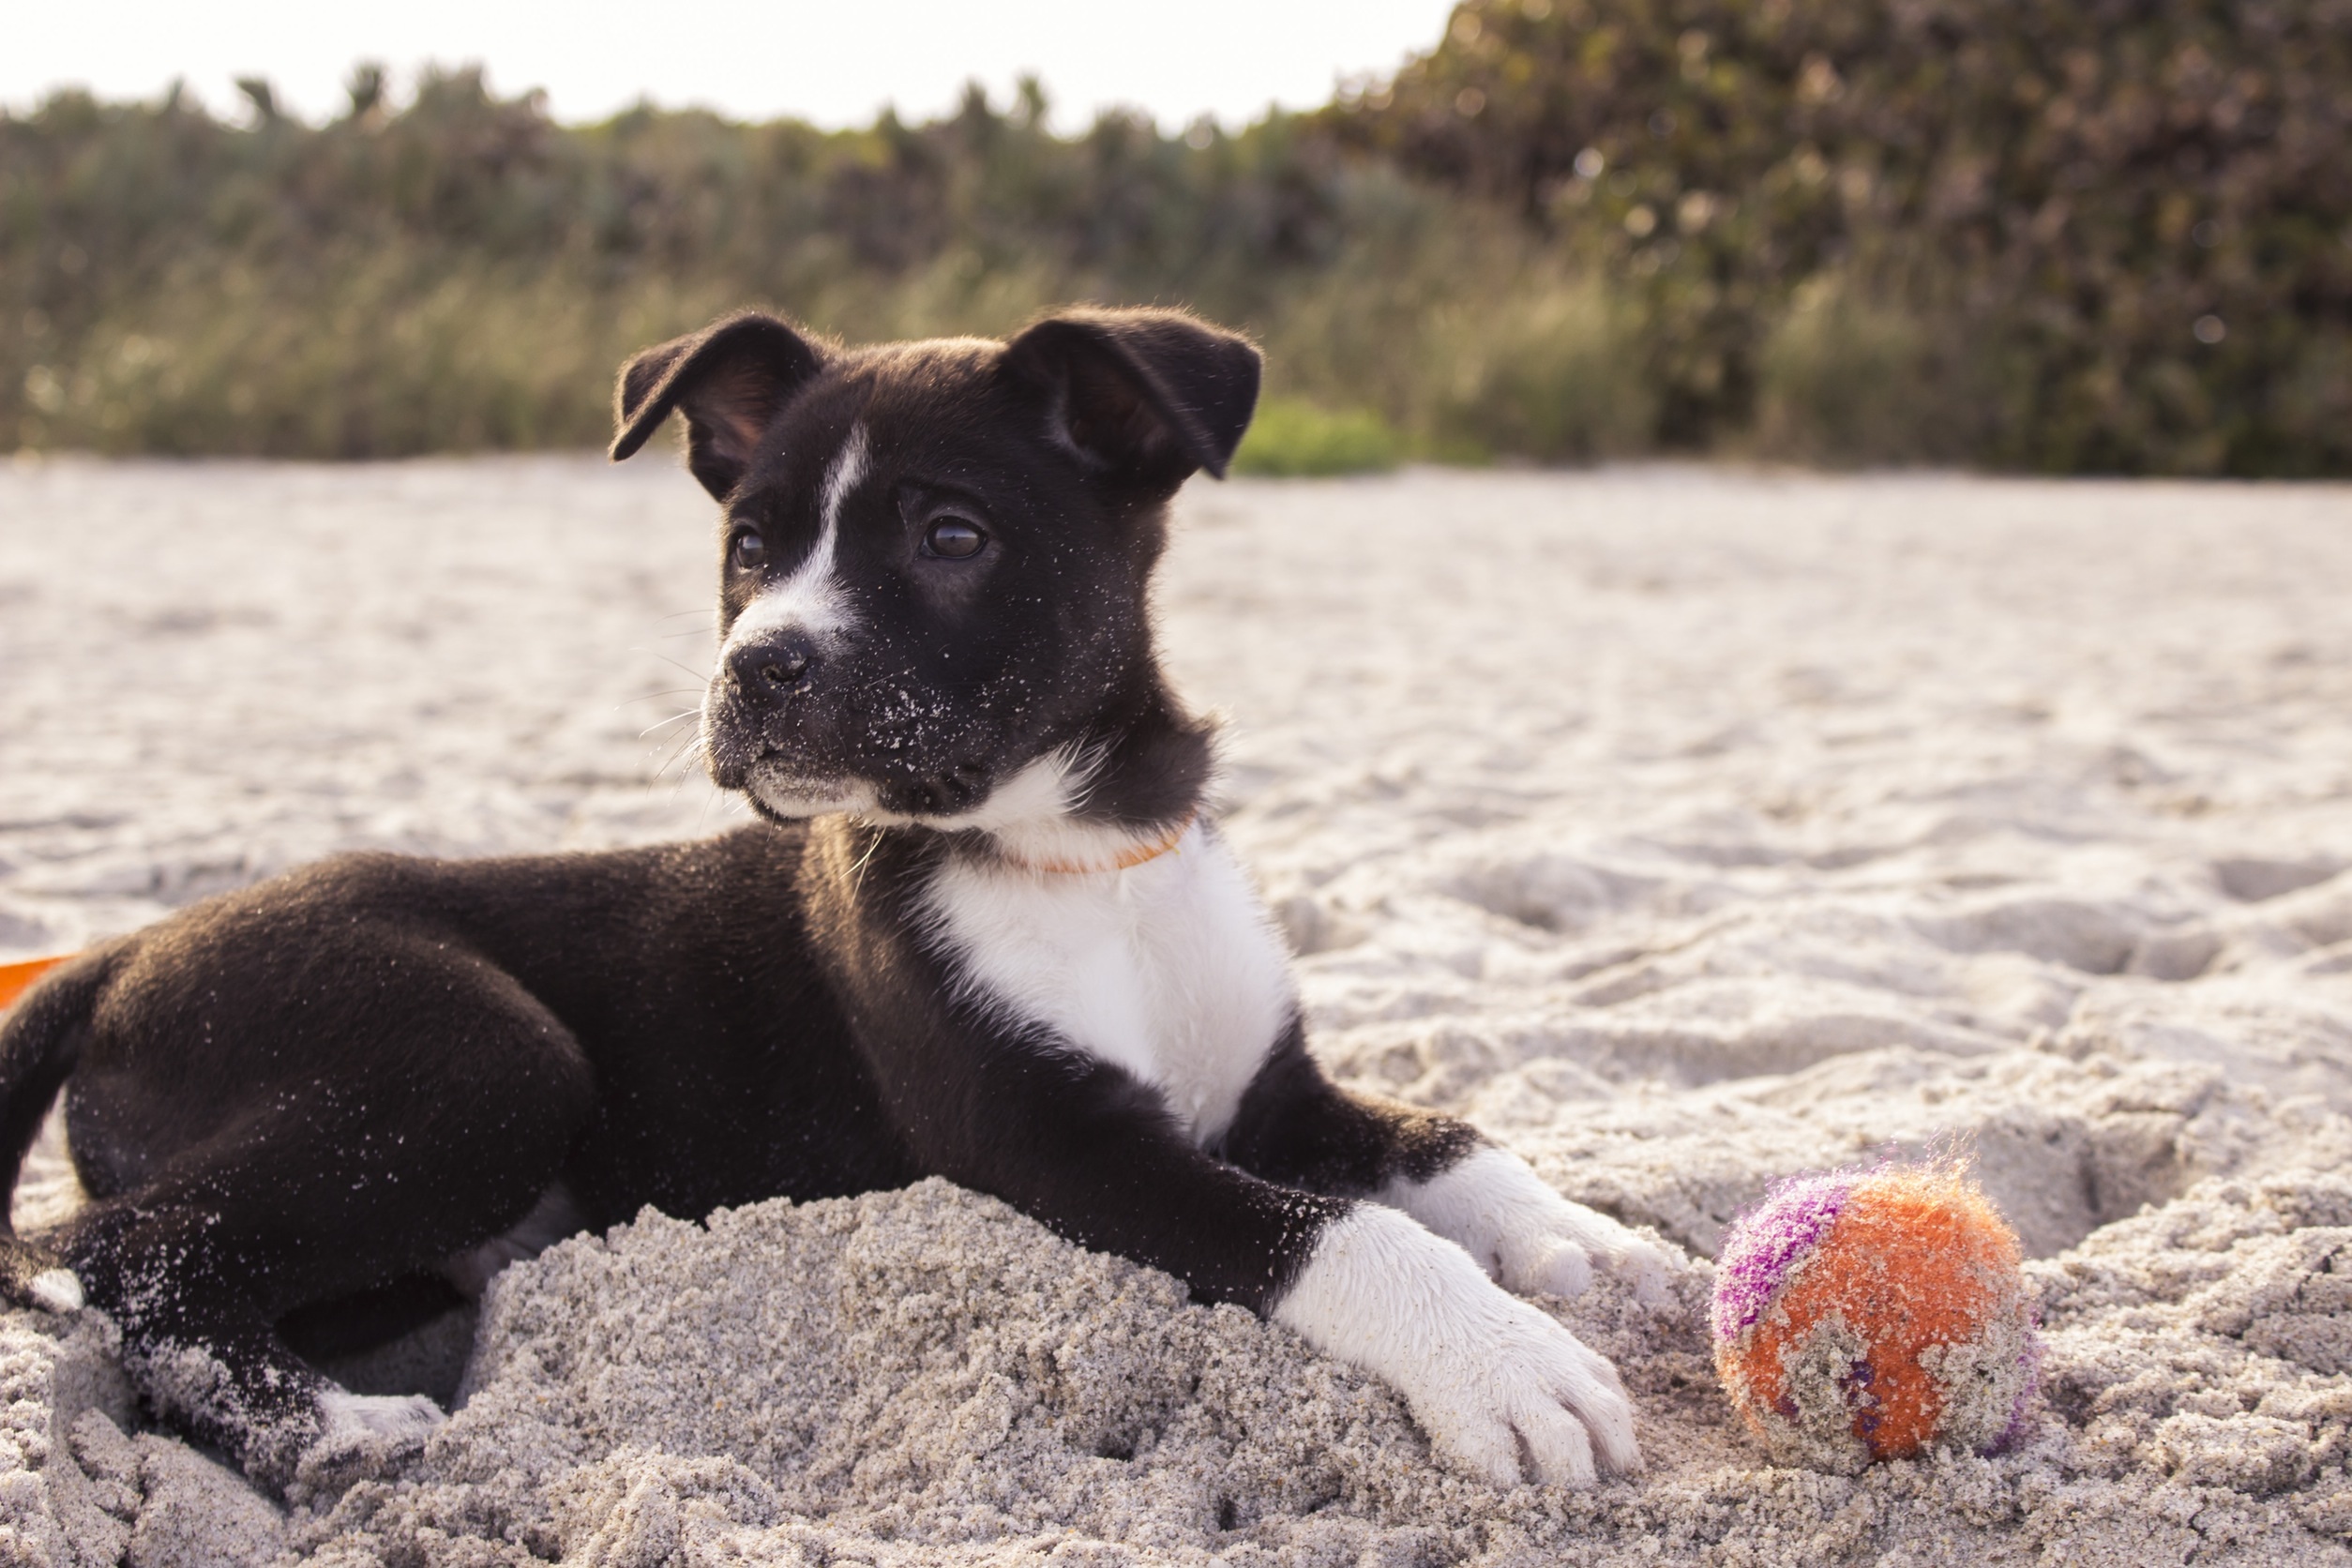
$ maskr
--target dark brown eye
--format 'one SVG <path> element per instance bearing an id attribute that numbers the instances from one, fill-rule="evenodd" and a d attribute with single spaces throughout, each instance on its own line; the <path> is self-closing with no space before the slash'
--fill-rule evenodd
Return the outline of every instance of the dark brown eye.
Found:
<path id="1" fill-rule="evenodd" d="M 730 559 L 738 569 L 749 570 L 759 568 L 766 561 L 766 551 L 763 537 L 757 529 L 744 529 L 735 534 L 730 545 Z"/>
<path id="2" fill-rule="evenodd" d="M 977 554 L 986 544 L 986 536 L 976 525 L 962 517 L 948 516 L 934 520 L 926 535 L 925 546 L 929 554 L 951 559 L 964 559 Z"/>

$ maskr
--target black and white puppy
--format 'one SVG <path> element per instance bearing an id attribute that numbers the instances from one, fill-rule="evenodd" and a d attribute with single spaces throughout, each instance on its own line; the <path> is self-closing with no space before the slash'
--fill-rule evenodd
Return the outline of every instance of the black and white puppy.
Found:
<path id="1" fill-rule="evenodd" d="M 1212 736 L 1172 692 L 1156 660 L 1148 596 L 1172 492 L 1199 468 L 1221 475 L 1254 409 L 1259 357 L 1246 341 L 1176 312 L 1059 314 L 1004 342 L 958 339 L 845 352 L 755 313 L 644 353 L 621 374 L 616 460 L 683 412 L 690 471 L 721 505 L 720 649 L 700 737 L 711 774 L 764 819 L 714 839 L 635 851 L 468 862 L 351 855 L 198 905 L 58 970 L 0 1025 L 0 1145 L 11 1175 L 62 1086 L 73 1157 L 93 1201 L 51 1234 L 0 1244 L 0 1288 L 19 1302 L 104 1307 L 147 1399 L 270 1484 L 331 1477 L 357 1451 L 413 1441 L 442 1416 L 429 1400 L 354 1396 L 299 1353 L 365 1337 L 561 1234 L 630 1219 L 646 1203 L 679 1216 L 779 1196 L 814 1200 L 940 1175 L 1003 1199 L 1072 1240 L 1172 1272 L 1201 1300 L 1243 1303 L 1399 1389 L 1440 1452 L 1493 1479 L 1577 1483 L 1638 1465 L 1631 1410 L 1611 1366 L 1514 1291 L 1576 1292 L 1598 1262 L 1655 1282 L 1665 1255 L 1608 1218 L 1566 1201 L 1464 1123 L 1336 1090 L 1309 1058 L 1282 947 L 1242 867 L 1203 811 Z"/>

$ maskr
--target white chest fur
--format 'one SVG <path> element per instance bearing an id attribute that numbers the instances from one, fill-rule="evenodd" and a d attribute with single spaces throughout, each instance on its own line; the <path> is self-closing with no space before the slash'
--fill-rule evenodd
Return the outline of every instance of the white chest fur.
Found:
<path id="1" fill-rule="evenodd" d="M 1014 1024 L 1045 1031 L 1050 1044 L 1116 1064 L 1159 1091 L 1178 1123 L 1199 1142 L 1214 1138 L 1230 1123 L 1242 1095 L 1295 1008 L 1284 951 L 1253 888 L 1221 838 L 1196 823 L 1170 852 L 1124 870 L 1070 874 L 1031 871 L 979 857 L 952 857 L 936 875 L 928 898 L 942 950 L 972 994 Z"/>

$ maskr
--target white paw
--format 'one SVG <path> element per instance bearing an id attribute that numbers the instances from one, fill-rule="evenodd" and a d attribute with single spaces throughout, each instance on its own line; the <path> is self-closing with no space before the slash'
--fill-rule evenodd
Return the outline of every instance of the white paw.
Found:
<path id="1" fill-rule="evenodd" d="M 1613 1367 L 1545 1314 L 1496 1289 L 1465 1253 L 1393 1209 L 1364 1203 L 1326 1229 L 1306 1266 L 1272 1315 L 1319 1349 L 1380 1376 L 1402 1393 L 1440 1455 L 1502 1486 L 1521 1482 L 1523 1451 L 1540 1480 L 1557 1485 L 1590 1485 L 1599 1470 L 1625 1473 L 1640 1467 L 1631 1408 Z"/>
<path id="2" fill-rule="evenodd" d="M 1639 1301 L 1655 1305 L 1668 1300 L 1667 1280 L 1678 1265 L 1666 1250 L 1606 1215 L 1565 1199 L 1538 1178 L 1525 1161 L 1502 1149 L 1483 1148 L 1427 1183 L 1395 1182 L 1380 1197 L 1466 1250 L 1490 1276 L 1515 1292 L 1577 1296 L 1590 1285 L 1595 1263 L 1626 1280 Z"/>
<path id="3" fill-rule="evenodd" d="M 364 1395 L 331 1387 L 320 1396 L 317 1407 L 319 1429 L 299 1451 L 289 1498 L 338 1493 L 361 1478 L 389 1474 L 419 1452 L 430 1436 L 448 1420 L 437 1403 L 424 1396 Z"/>
<path id="4" fill-rule="evenodd" d="M 361 1395 L 335 1388 L 320 1397 L 322 1423 L 321 1443 L 334 1446 L 379 1439 L 396 1447 L 421 1441 L 448 1419 L 436 1402 L 422 1395 Z"/>
<path id="5" fill-rule="evenodd" d="M 62 1315 L 81 1310 L 85 1304 L 83 1289 L 77 1275 L 69 1269 L 59 1267 L 45 1270 L 35 1275 L 29 1283 L 28 1292 L 35 1304 L 52 1313 Z"/>

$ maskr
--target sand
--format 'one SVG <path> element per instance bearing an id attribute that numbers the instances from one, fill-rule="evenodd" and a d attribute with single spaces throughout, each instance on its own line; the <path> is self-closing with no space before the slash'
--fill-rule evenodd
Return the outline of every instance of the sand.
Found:
<path id="1" fill-rule="evenodd" d="M 1064 1244 L 997 1202 L 938 1184 L 830 1204 L 762 1204 L 693 1224 L 654 1214 L 507 1270 L 480 1308 L 341 1373 L 357 1387 L 461 1397 L 454 1421 L 399 1471 L 284 1507 L 140 1416 L 98 1319 L 0 1315 L 0 1563 L 1072 1562 L 2344 1562 L 2352 1514 L 2352 490 L 1641 471 L 1193 487 L 1162 593 L 1171 656 L 1189 692 L 1228 714 L 1228 826 L 1290 932 L 1319 1055 L 1342 1079 L 1471 1117 L 1569 1195 L 1655 1229 L 1694 1257 L 1665 1304 L 1613 1293 L 1543 1303 L 1617 1361 L 1638 1402 L 1648 1473 L 1588 1492 L 1490 1489 L 1438 1468 L 1395 1395 L 1240 1311 L 1190 1306 L 1172 1279 Z M 350 468 L 55 464 L 0 470 L 0 958 L 71 945 L 339 847 L 464 853 L 646 841 L 734 820 L 699 780 L 652 779 L 708 647 L 709 510 L 675 472 L 548 458 Z M 1882 1465 L 1852 1478 L 1774 1467 L 1726 1410 L 1706 1361 L 1703 1305 L 1723 1226 L 1776 1174 L 1957 1143 L 2024 1237 L 2048 1335 L 2043 1402 L 2016 1451 Z M 23 1221 L 74 1201 L 53 1142 L 18 1195 Z"/>

